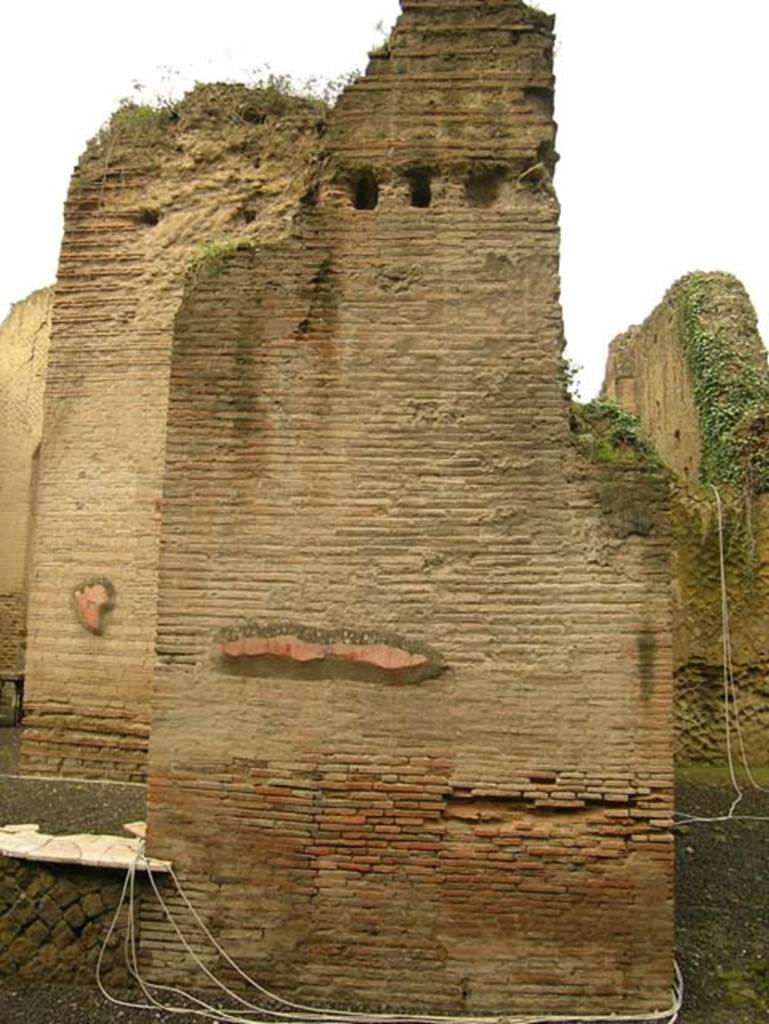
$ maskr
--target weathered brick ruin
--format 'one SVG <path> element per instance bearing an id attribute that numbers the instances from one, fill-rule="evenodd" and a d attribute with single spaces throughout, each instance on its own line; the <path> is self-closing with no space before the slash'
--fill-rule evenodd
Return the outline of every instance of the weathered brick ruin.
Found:
<path id="1" fill-rule="evenodd" d="M 727 274 L 693 274 L 676 283 L 645 322 L 612 342 L 603 393 L 637 417 L 673 474 L 673 614 L 676 750 L 680 762 L 723 762 L 727 752 L 724 732 L 721 586 L 716 505 L 712 485 L 718 486 L 724 507 L 727 581 L 738 722 L 747 756 L 754 765 L 765 765 L 769 759 L 769 638 L 765 627 L 769 613 L 769 447 L 769 376 L 766 352 L 757 331 L 755 312 L 741 283 Z"/>
<path id="2" fill-rule="evenodd" d="M 173 860 L 222 942 L 243 966 L 281 994 L 322 1003 L 447 1012 L 639 1013 L 669 1005 L 672 975 L 672 785 L 669 495 L 666 476 L 643 456 L 609 464 L 589 459 L 575 442 L 562 381 L 552 77 L 552 19 L 516 0 L 402 0 L 403 14 L 385 48 L 327 116 L 312 102 L 223 87 L 200 88 L 170 113 L 127 108 L 89 149 L 72 180 L 54 308 L 30 605 L 24 769 L 43 773 L 148 780 L 150 852 Z M 157 977 L 186 979 L 183 966 L 159 941 L 142 952 Z"/>
<path id="3" fill-rule="evenodd" d="M 391 991 L 406 1005 L 444 1011 L 645 1009 L 665 1004 L 670 987 L 670 785 L 666 487 L 640 466 L 614 472 L 580 462 L 569 437 L 568 410 L 559 380 L 558 209 L 547 180 L 553 140 L 550 25 L 519 5 L 406 3 L 387 58 L 345 94 L 330 119 L 317 186 L 280 243 L 237 252 L 216 274 L 192 276 L 174 326 L 159 579 L 158 660 L 149 777 L 151 847 L 210 889 L 207 910 L 236 957 L 283 993 L 379 1007 Z M 495 55 L 479 66 L 478 54 L 492 45 Z"/>

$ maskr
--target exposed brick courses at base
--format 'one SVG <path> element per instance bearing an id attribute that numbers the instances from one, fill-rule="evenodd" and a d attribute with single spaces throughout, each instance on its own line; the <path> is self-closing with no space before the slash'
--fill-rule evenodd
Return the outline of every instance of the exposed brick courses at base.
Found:
<path id="1" fill-rule="evenodd" d="M 180 841 L 166 840 L 190 865 L 184 874 L 222 943 L 250 973 L 286 997 L 383 1009 L 400 1006 L 445 1012 L 491 1012 L 504 1004 L 518 1012 L 634 1012 L 669 999 L 670 958 L 660 954 L 660 941 L 670 939 L 650 917 L 650 908 L 669 913 L 671 844 L 665 835 L 670 795 L 670 778 L 590 780 L 568 771 L 558 785 L 520 780 L 520 789 L 475 791 L 445 783 L 449 764 L 416 757 L 409 762 L 362 766 L 270 763 L 269 769 L 245 771 L 238 763 L 202 782 L 175 780 L 157 796 L 176 805 Z M 161 936 L 148 963 L 158 979 L 164 974 L 192 985 L 196 973 L 184 967 L 170 935 Z M 207 823 L 204 842 L 192 843 L 183 823 L 191 816 Z"/>
<path id="2" fill-rule="evenodd" d="M 127 708 L 103 706 L 91 708 L 64 700 L 41 703 L 25 700 L 23 732 L 24 773 L 42 775 L 59 775 L 71 778 L 100 779 L 120 779 L 127 782 L 143 782 L 146 778 L 146 761 L 149 738 L 149 725 L 140 721 Z"/>

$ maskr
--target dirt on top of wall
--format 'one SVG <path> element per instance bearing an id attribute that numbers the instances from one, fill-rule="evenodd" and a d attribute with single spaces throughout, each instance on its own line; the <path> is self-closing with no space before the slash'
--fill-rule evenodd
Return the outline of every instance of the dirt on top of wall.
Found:
<path id="1" fill-rule="evenodd" d="M 73 175 L 67 205 L 68 223 L 87 218 L 109 206 L 110 213 L 132 221 L 144 232 L 145 265 L 169 264 L 168 247 L 182 246 L 192 264 L 211 255 L 211 247 L 222 249 L 283 237 L 304 197 L 311 197 L 321 155 L 321 140 L 325 130 L 327 105 L 321 100 L 290 95 L 287 84 L 278 81 L 260 88 L 222 83 L 198 85 L 180 101 L 154 106 L 124 102 L 87 147 Z M 178 266 L 178 248 L 172 262 Z"/>
<path id="2" fill-rule="evenodd" d="M 273 79 L 262 85 L 252 86 L 230 83 L 200 83 L 177 102 L 163 102 L 153 105 L 124 101 L 100 131 L 89 143 L 80 164 L 81 170 L 93 162 L 99 163 L 119 150 L 124 158 L 133 152 L 136 161 L 150 157 L 161 164 L 164 154 L 188 152 L 198 164 L 229 152 L 250 152 L 260 155 L 271 147 L 283 148 L 279 140 L 294 129 L 312 128 L 320 134 L 324 130 L 328 104 L 320 98 L 293 95 L 289 80 Z M 199 139 L 203 136 L 218 136 L 223 150 L 215 154 L 209 148 L 195 148 L 195 135 Z"/>

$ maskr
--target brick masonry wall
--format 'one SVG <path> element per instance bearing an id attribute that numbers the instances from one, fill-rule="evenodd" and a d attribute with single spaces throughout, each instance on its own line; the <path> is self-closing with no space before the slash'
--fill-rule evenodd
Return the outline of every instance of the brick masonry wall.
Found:
<path id="1" fill-rule="evenodd" d="M 98 956 L 118 904 L 123 882 L 121 873 L 72 868 L 59 865 L 42 865 L 0 856 L 0 977 L 17 977 L 25 980 L 93 984 Z M 104 956 L 103 975 L 108 984 L 125 987 L 129 977 L 122 961 L 122 943 L 125 932 L 124 917 L 119 923 Z"/>
<path id="2" fill-rule="evenodd" d="M 42 434 L 43 398 L 50 332 L 52 293 L 50 289 L 41 289 L 15 305 L 0 328 L 0 511 L 0 662 L 0 673 L 20 671 L 23 667 L 26 611 L 27 563 L 33 517 L 36 453 Z"/>
<path id="3" fill-rule="evenodd" d="M 39 526 L 32 577 L 26 715 L 21 764 L 25 772 L 138 781 L 145 777 L 155 630 L 158 538 L 170 343 L 186 271 L 204 243 L 279 237 L 286 232 L 286 218 L 305 191 L 307 169 L 312 166 L 324 117 L 315 105 L 236 87 L 199 87 L 174 110 L 122 109 L 82 157 L 69 189 L 54 311 L 39 489 Z"/>
<path id="4" fill-rule="evenodd" d="M 619 336 L 611 345 L 603 393 L 636 415 L 678 480 L 673 508 L 673 613 L 676 755 L 681 762 L 722 763 L 726 758 L 723 701 L 723 664 L 719 546 L 715 502 L 711 489 L 699 485 L 700 429 L 693 388 L 681 341 L 681 306 L 689 278 L 675 284 L 643 324 Z M 769 763 L 769 704 L 765 698 L 769 681 L 769 644 L 764 626 L 769 610 L 769 502 L 765 494 L 754 499 L 750 512 L 756 565 L 746 574 L 745 553 L 746 537 L 729 488 L 721 488 L 726 511 L 725 536 L 731 635 L 743 741 L 753 763 Z M 730 337 L 739 351 L 746 353 L 760 374 L 766 374 L 766 354 L 757 329 L 754 309 L 742 285 L 728 274 L 698 275 L 702 292 L 701 330 Z"/>
<path id="5" fill-rule="evenodd" d="M 641 1012 L 669 1003 L 672 959 L 671 767 L 668 496 L 664 481 L 637 469 L 583 464 L 570 442 L 568 407 L 559 382 L 558 207 L 547 175 L 553 141 L 550 19 L 519 4 L 405 2 L 388 58 L 376 58 L 365 80 L 346 92 L 328 126 L 329 153 L 314 205 L 304 206 L 284 243 L 233 255 L 215 274 L 191 280 L 176 322 L 171 370 L 149 790 L 151 853 L 175 860 L 216 932 L 246 968 L 283 994 L 320 1003 L 457 1012 Z M 184 978 L 183 966 L 157 950 L 164 971 Z"/>

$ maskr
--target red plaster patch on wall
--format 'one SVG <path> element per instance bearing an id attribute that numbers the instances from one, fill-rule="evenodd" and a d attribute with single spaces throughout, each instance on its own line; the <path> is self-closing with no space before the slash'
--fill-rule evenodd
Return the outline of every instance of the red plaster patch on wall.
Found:
<path id="1" fill-rule="evenodd" d="M 255 657 L 269 655 L 286 658 L 302 663 L 324 659 L 328 649 L 323 645 L 306 642 L 295 636 L 286 635 L 263 638 L 251 637 L 228 641 L 222 645 L 222 652 L 229 657 Z"/>
<path id="2" fill-rule="evenodd" d="M 338 642 L 321 644 L 305 641 L 293 635 L 280 635 L 271 637 L 250 637 L 226 641 L 222 645 L 222 653 L 228 658 L 255 657 L 269 655 L 286 658 L 301 663 L 321 660 L 328 657 L 359 664 L 367 665 L 386 671 L 395 671 L 412 668 L 422 668 L 429 664 L 429 658 L 421 654 L 413 654 L 403 649 L 384 644 L 353 644 Z"/>
<path id="3" fill-rule="evenodd" d="M 345 661 L 367 664 L 389 671 L 394 671 L 406 668 L 422 667 L 428 664 L 428 658 L 423 655 L 412 654 L 402 649 L 382 644 L 366 645 L 356 645 L 341 643 L 335 643 L 328 648 L 328 654 Z"/>
<path id="4" fill-rule="evenodd" d="M 84 582 L 76 587 L 73 593 L 73 601 L 82 625 L 90 632 L 96 635 L 103 635 L 105 629 L 107 613 L 115 608 L 116 591 L 112 583 L 105 579 L 97 579 Z"/>

